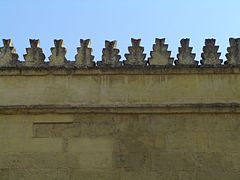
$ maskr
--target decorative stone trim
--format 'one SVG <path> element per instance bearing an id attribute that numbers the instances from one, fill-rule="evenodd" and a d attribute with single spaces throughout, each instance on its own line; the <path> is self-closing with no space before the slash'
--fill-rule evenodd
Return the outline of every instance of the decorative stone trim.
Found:
<path id="1" fill-rule="evenodd" d="M 0 67 L 12 67 L 17 65 L 18 61 L 18 54 L 16 53 L 16 49 L 14 48 L 11 40 L 9 39 L 3 39 L 3 47 L 0 48 Z"/>
<path id="2" fill-rule="evenodd" d="M 149 58 L 146 60 L 146 55 L 144 52 L 144 47 L 140 46 L 141 39 L 131 39 L 132 46 L 127 47 L 129 52 L 125 54 L 126 60 L 121 61 L 121 57 L 119 54 L 120 51 L 117 47 L 117 41 L 105 41 L 105 46 L 102 51 L 102 57 L 100 61 L 94 60 L 94 56 L 92 54 L 93 49 L 90 46 L 90 39 L 80 39 L 80 47 L 77 48 L 77 53 L 75 56 L 75 60 L 68 60 L 65 58 L 67 51 L 65 47 L 63 47 L 63 39 L 54 40 L 54 47 L 51 48 L 51 54 L 49 57 L 49 62 L 45 60 L 45 56 L 41 47 L 39 39 L 30 39 L 30 47 L 26 49 L 26 54 L 23 55 L 24 61 L 18 59 L 18 55 L 10 39 L 3 39 L 3 47 L 0 47 L 0 68 L 11 68 L 15 67 L 20 68 L 24 67 L 37 68 L 57 67 L 58 68 L 77 68 L 81 69 L 94 67 L 99 68 L 142 68 L 146 69 L 150 67 L 159 68 L 181 68 L 186 67 L 190 68 L 203 67 L 205 68 L 211 66 L 215 68 L 226 66 L 240 66 L 240 38 L 229 38 L 230 47 L 228 47 L 226 56 L 227 60 L 223 63 L 223 60 L 219 58 L 222 53 L 218 52 L 219 46 L 215 46 L 216 40 L 214 39 L 206 39 L 201 56 L 200 65 L 199 61 L 195 60 L 196 54 L 192 52 L 193 47 L 189 47 L 190 39 L 183 39 L 180 41 L 181 47 L 178 48 L 178 52 L 176 60 L 171 56 L 171 51 L 168 50 L 168 44 L 165 44 L 165 38 L 160 39 L 156 38 Z"/>

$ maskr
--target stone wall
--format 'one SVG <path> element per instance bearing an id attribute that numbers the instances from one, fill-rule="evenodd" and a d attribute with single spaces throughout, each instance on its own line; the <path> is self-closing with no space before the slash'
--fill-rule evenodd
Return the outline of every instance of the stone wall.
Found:
<path id="1" fill-rule="evenodd" d="M 0 132 L 0 140 L 1 144 L 0 155 L 0 177 L 4 180 L 12 179 L 17 180 L 21 179 L 28 180 L 36 179 L 43 180 L 61 179 L 66 180 L 86 180 L 84 179 L 94 180 L 98 179 L 105 180 L 163 180 L 167 179 L 180 180 L 190 180 L 194 179 L 201 180 L 212 180 L 216 179 L 227 180 L 238 180 L 240 176 L 240 137 L 239 114 L 231 113 L 207 113 L 139 114 L 77 114 L 52 114 L 36 115 L 38 114 L 1 115 Z"/>
<path id="2" fill-rule="evenodd" d="M 144 63 L 145 58 L 144 54 L 129 53 L 126 57 L 126 62 L 120 63 L 117 49 L 109 53 L 108 48 L 115 47 L 115 42 L 107 42 L 102 61 L 94 64 L 88 45 L 89 41 L 82 40 L 81 45 L 85 48 L 79 48 L 75 63 L 63 59 L 64 49 L 52 49 L 53 54 L 50 58 L 50 62 L 45 62 L 37 41 L 31 41 L 32 46 L 25 57 L 25 62 L 19 61 L 9 41 L 4 41 L 5 45 L 0 54 L 0 180 L 7 180 L 123 180 L 239 180 L 240 176 L 240 70 L 236 54 L 239 49 L 230 50 L 236 59 L 227 64 L 223 65 L 220 59 L 209 52 L 204 53 L 203 57 L 212 56 L 200 66 L 195 61 L 187 40 L 180 41 L 183 48 L 179 49 L 178 59 L 174 61 L 166 51 L 162 51 L 164 44 L 164 40 L 156 40 L 152 56 L 148 63 Z M 62 41 L 55 41 L 56 47 L 62 47 Z M 140 41 L 133 41 L 133 46 L 138 47 Z M 206 41 L 206 46 L 211 46 L 210 42 Z M 110 57 L 116 58 L 107 63 Z M 164 64 L 157 64 L 160 60 Z M 60 60 L 58 54 L 62 54 Z"/>

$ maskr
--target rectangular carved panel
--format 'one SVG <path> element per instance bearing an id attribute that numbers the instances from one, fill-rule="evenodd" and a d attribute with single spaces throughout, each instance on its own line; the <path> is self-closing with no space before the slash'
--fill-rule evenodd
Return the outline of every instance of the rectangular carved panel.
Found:
<path id="1" fill-rule="evenodd" d="M 42 138 L 51 137 L 56 137 L 73 136 L 78 136 L 78 134 L 77 129 L 81 130 L 72 124 L 74 123 L 68 122 L 45 122 L 41 123 L 34 123 L 33 126 L 33 131 L 34 137 Z"/>

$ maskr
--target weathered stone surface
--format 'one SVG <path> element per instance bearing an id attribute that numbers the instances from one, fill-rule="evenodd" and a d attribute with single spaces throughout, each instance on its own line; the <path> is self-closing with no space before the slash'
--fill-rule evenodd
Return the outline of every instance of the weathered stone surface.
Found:
<path id="1" fill-rule="evenodd" d="M 219 59 L 221 55 L 221 53 L 218 53 L 219 46 L 215 46 L 216 40 L 214 39 L 206 39 L 205 42 L 205 46 L 203 48 L 203 53 L 201 54 L 202 60 L 200 61 L 202 65 L 208 65 L 212 66 L 215 65 L 219 65 L 224 61 L 220 59 Z"/>
<path id="2" fill-rule="evenodd" d="M 231 38 L 229 39 L 230 47 L 227 48 L 228 53 L 226 55 L 227 61 L 224 62 L 224 64 L 233 65 L 239 65 L 240 63 L 240 38 Z"/>
<path id="3" fill-rule="evenodd" d="M 0 165 L 0 169 L 5 168 L 9 170 L 14 169 L 45 169 L 43 168 L 52 169 L 62 169 L 75 168 L 77 167 L 79 163 L 78 159 L 80 155 L 79 153 L 73 153 L 53 152 L 34 152 L 20 153 L 16 152 L 18 153 L 0 153 L 0 159 L 1 157 Z"/>
<path id="4" fill-rule="evenodd" d="M 201 56 L 200 64 L 195 60 L 196 54 L 191 52 L 193 48 L 189 46 L 190 39 L 183 39 L 180 41 L 181 45 L 178 49 L 177 59 L 175 61 L 171 56 L 171 51 L 168 51 L 168 46 L 165 42 L 165 38 L 161 39 L 156 38 L 153 46 L 153 50 L 150 52 L 150 56 L 145 62 L 146 55 L 144 52 L 144 47 L 140 46 L 141 39 L 135 39 L 131 38 L 132 46 L 127 47 L 129 52 L 125 54 L 126 60 L 120 61 L 119 49 L 116 48 L 116 41 L 105 41 L 105 47 L 102 51 L 102 57 L 101 61 L 97 61 L 97 67 L 121 67 L 128 69 L 129 67 L 136 68 L 142 66 L 147 69 L 149 65 L 156 69 L 156 66 L 163 69 L 163 66 L 169 66 L 165 69 L 179 68 L 179 66 L 171 66 L 174 60 L 174 65 L 180 65 L 181 69 L 184 66 L 211 66 L 219 68 L 223 61 L 220 57 L 221 53 L 217 51 L 220 47 L 215 45 L 216 41 L 215 39 L 206 39 Z M 90 67 L 95 67 L 96 65 L 92 52 L 92 48 L 90 48 L 90 39 L 80 40 L 80 47 L 77 48 L 77 53 L 75 56 L 75 61 L 68 61 L 65 56 L 67 51 L 63 46 L 63 39 L 54 40 L 55 47 L 51 47 L 51 54 L 49 57 L 50 62 L 44 62 L 45 58 L 43 51 L 39 46 L 39 40 L 30 39 L 31 48 L 26 48 L 27 53 L 23 55 L 26 62 L 18 61 L 18 55 L 10 40 L 4 39 L 4 47 L 0 47 L 0 66 L 4 70 L 8 67 L 15 67 L 24 69 L 23 66 L 36 67 L 53 70 L 54 68 L 48 66 L 56 66 L 70 70 L 77 69 L 85 71 L 89 67 L 89 69 L 95 69 Z M 235 66 L 240 64 L 239 51 L 240 38 L 230 38 L 230 47 L 227 48 L 228 53 L 226 55 L 227 61 L 223 62 L 225 66 L 230 65 Z M 81 68 L 87 68 L 84 70 Z M 119 69 L 121 68 L 114 68 Z"/>
<path id="5" fill-rule="evenodd" d="M 0 167 L 0 176 L 1 180 L 9 180 L 9 169 L 1 169 Z"/>
<path id="6" fill-rule="evenodd" d="M 26 66 L 40 66 L 44 64 L 45 56 L 42 50 L 39 46 L 40 46 L 40 41 L 37 39 L 31 39 L 29 40 L 30 44 L 31 47 L 30 48 L 26 48 L 26 50 L 27 54 L 24 54 L 25 63 L 23 64 Z"/>
<path id="7" fill-rule="evenodd" d="M 88 106 L 95 105 L 97 106 L 114 104 L 119 105 L 123 104 L 132 105 L 140 104 L 145 105 L 151 104 L 153 105 L 177 103 L 187 104 L 198 103 L 233 103 L 231 102 L 239 103 L 240 99 L 239 95 L 240 87 L 238 82 L 240 78 L 237 68 L 235 74 L 231 69 L 227 72 L 225 68 L 218 72 L 207 69 L 204 71 L 194 68 L 193 72 L 189 74 L 188 68 L 172 72 L 167 74 L 163 72 L 156 74 L 148 74 L 152 72 L 150 70 L 146 76 L 142 70 L 130 70 L 125 73 L 120 71 L 108 71 L 109 75 L 105 72 L 98 72 L 92 76 L 90 69 L 88 74 L 81 74 L 82 71 L 74 74 L 70 74 L 64 71 L 57 71 L 51 74 L 48 70 L 44 73 L 30 76 L 31 72 L 20 71 L 23 75 L 7 76 L 1 76 L 0 81 L 1 87 L 1 98 L 0 105 L 4 106 L 13 104 L 16 105 L 64 105 L 68 104 Z M 20 96 L 12 96 L 18 94 Z"/>
<path id="8" fill-rule="evenodd" d="M 150 58 L 148 58 L 148 64 L 151 65 L 172 65 L 173 63 L 174 58 L 171 58 L 171 51 L 168 51 L 168 46 L 169 45 L 165 44 L 165 39 L 160 39 L 156 38 L 155 40 L 155 44 L 153 46 L 153 51 L 150 52 Z"/>
<path id="9" fill-rule="evenodd" d="M 45 66 L 41 68 L 1 68 L 0 79 L 0 179 L 15 180 L 50 180 L 54 179 L 63 180 L 163 180 L 227 180 L 239 180 L 240 163 L 240 99 L 239 94 L 240 68 L 235 66 L 198 68 L 181 67 L 177 68 L 168 67 L 160 68 L 149 67 L 143 68 L 88 68 L 84 69 L 70 68 L 54 68 Z"/>
<path id="10" fill-rule="evenodd" d="M 119 53 L 119 49 L 116 48 L 117 44 L 117 41 L 105 41 L 105 48 L 103 48 L 102 53 L 103 53 L 102 57 L 102 61 L 98 61 L 98 66 L 102 66 L 115 67 L 119 67 L 123 64 L 120 62 L 119 61 L 121 57 L 122 56 L 118 55 Z"/>
<path id="11" fill-rule="evenodd" d="M 92 56 L 92 48 L 89 48 L 90 44 L 90 39 L 86 39 L 86 40 L 81 39 L 80 42 L 81 47 L 78 47 L 77 50 L 77 55 L 75 57 L 75 66 L 80 67 L 91 67 L 95 66 L 95 62 L 92 60 L 94 60 L 94 56 Z"/>
<path id="12" fill-rule="evenodd" d="M 129 53 L 127 54 L 125 54 L 126 60 L 124 62 L 125 65 L 146 65 L 146 62 L 144 61 L 146 56 L 147 55 L 143 53 L 144 51 L 144 47 L 140 46 L 141 39 L 132 39 L 134 38 L 131 39 L 132 45 L 133 46 L 129 46 L 128 49 Z"/>
<path id="13" fill-rule="evenodd" d="M 65 56 L 67 51 L 66 50 L 63 46 L 63 40 L 61 39 L 59 40 L 54 40 L 54 43 L 55 47 L 52 47 L 51 50 L 52 55 L 49 56 L 49 62 L 51 66 L 65 66 L 67 62 L 67 60 Z"/>
<path id="14" fill-rule="evenodd" d="M 5 143 L 1 142 L 0 159 L 0 178 L 9 180 L 21 178 L 25 180 L 40 179 L 77 179 L 81 178 L 95 180 L 96 178 L 114 180 L 133 180 L 137 179 L 164 180 L 167 178 L 172 179 L 192 180 L 217 178 L 218 179 L 230 177 L 232 179 L 237 179 L 240 166 L 238 162 L 240 158 L 239 147 L 239 139 L 238 126 L 235 122 L 239 119 L 239 114 L 208 113 L 200 114 L 173 113 L 167 114 L 110 114 L 76 114 L 71 116 L 66 114 L 56 114 L 46 115 L 42 114 L 34 115 L 0 115 L 0 124 L 14 122 L 18 117 L 18 121 L 29 124 L 33 124 L 33 137 L 30 133 L 26 139 L 25 135 L 18 138 L 5 137 Z M 72 124 L 80 123 L 75 128 L 80 130 L 77 136 L 69 134 L 68 127 L 62 124 Z M 63 133 L 57 136 L 47 134 L 50 129 L 47 125 L 55 125 L 55 133 Z M 48 129 L 40 134 L 35 134 L 37 129 L 41 128 L 44 129 L 44 125 Z M 21 122 L 17 125 L 21 128 Z M 21 133 L 25 134 L 23 128 Z M 201 148 L 206 145 L 208 148 Z M 205 133 L 206 137 L 201 136 Z M 58 141 L 63 143 L 55 143 Z"/>
<path id="15" fill-rule="evenodd" d="M 18 54 L 16 53 L 16 49 L 14 48 L 11 40 L 9 39 L 3 39 L 3 44 L 4 46 L 0 48 L 0 67 L 9 67 L 16 66 L 18 62 Z"/>
<path id="16" fill-rule="evenodd" d="M 235 153 L 239 151 L 240 145 L 240 141 L 239 143 L 240 137 L 240 136 L 238 132 L 230 131 L 232 132 L 223 131 L 225 132 L 213 132 L 209 134 L 209 146 L 211 150 L 211 151 L 216 152 L 220 152 Z M 231 140 L 231 141 L 229 140 L 230 138 Z"/>
<path id="17" fill-rule="evenodd" d="M 194 53 L 192 53 L 192 49 L 194 48 L 190 47 L 189 46 L 190 39 L 183 39 L 179 42 L 181 43 L 181 47 L 178 48 L 179 53 L 177 55 L 177 60 L 175 62 L 176 65 L 181 65 L 194 66 L 198 65 L 198 61 L 195 61 L 196 54 Z"/>
<path id="18" fill-rule="evenodd" d="M 28 169 L 18 168 L 20 169 L 15 169 L 10 171 L 9 174 L 9 180 L 31 180 L 35 179 L 42 180 L 49 180 L 56 179 L 57 177 L 57 170 L 55 169 L 49 169 L 45 168 L 41 169 Z"/>
<path id="19" fill-rule="evenodd" d="M 171 51 L 168 51 L 168 44 L 165 44 L 165 38 L 161 39 L 156 38 L 153 46 L 153 50 L 150 52 L 150 56 L 145 62 L 146 55 L 144 52 L 144 47 L 140 46 L 141 39 L 135 39 L 131 39 L 132 46 L 127 47 L 129 52 L 125 54 L 126 60 L 120 61 L 119 49 L 116 48 L 116 41 L 105 41 L 105 47 L 102 51 L 102 57 L 101 61 L 97 61 L 97 67 L 121 67 L 128 69 L 129 67 L 136 68 L 142 66 L 147 69 L 149 65 L 156 69 L 156 66 L 163 69 L 163 66 L 169 66 L 165 69 L 179 68 L 179 66 L 171 66 L 174 60 L 174 65 L 180 65 L 181 69 L 184 66 L 212 66 L 216 68 L 222 65 L 228 65 L 235 66 L 240 64 L 240 57 L 239 53 L 240 43 L 240 38 L 229 38 L 230 45 L 227 49 L 228 53 L 226 55 L 227 60 L 222 64 L 223 60 L 219 58 L 222 53 L 218 52 L 219 46 L 215 46 L 216 40 L 214 39 L 206 39 L 201 56 L 200 64 L 195 60 L 196 54 L 191 52 L 193 48 L 189 46 L 190 39 L 183 39 L 180 41 L 181 45 L 178 49 L 177 59 L 175 61 L 171 56 Z M 39 39 L 30 39 L 31 48 L 26 48 L 27 53 L 23 55 L 26 62 L 19 61 L 15 49 L 12 45 L 11 40 L 3 39 L 4 47 L 0 47 L 0 66 L 4 70 L 8 67 L 15 67 L 24 69 L 23 66 L 36 67 L 53 70 L 54 68 L 48 66 L 55 66 L 68 69 L 75 69 L 84 70 L 81 68 L 86 68 L 84 71 L 89 67 L 94 67 L 96 66 L 92 52 L 92 48 L 90 48 L 90 39 L 80 39 L 80 47 L 77 48 L 77 53 L 75 56 L 75 60 L 69 61 L 65 57 L 67 50 L 63 46 L 63 39 L 54 40 L 55 47 L 51 47 L 51 54 L 49 57 L 50 62 L 44 62 L 45 58 L 43 51 L 39 46 Z M 95 68 L 88 68 L 93 69 Z M 119 69 L 121 68 L 114 68 Z"/>
<path id="20" fill-rule="evenodd" d="M 57 138 L 53 138 L 49 139 L 45 138 L 46 139 L 35 139 L 31 137 L 23 138 L 16 138 L 14 137 L 10 138 L 6 137 L 4 138 L 0 138 L 1 147 L 3 147 L 0 149 L 0 153 L 19 153 L 38 152 L 62 152 L 63 150 L 62 140 Z M 54 147 L 53 145 L 54 143 Z"/>
<path id="21" fill-rule="evenodd" d="M 109 169 L 101 170 L 97 168 L 95 169 L 97 170 L 90 170 L 82 169 L 78 168 L 80 169 L 73 169 L 71 172 L 71 180 L 97 180 L 95 179 L 102 180 L 107 180 L 118 179 L 120 178 L 117 172 L 116 174 L 110 170 Z"/>

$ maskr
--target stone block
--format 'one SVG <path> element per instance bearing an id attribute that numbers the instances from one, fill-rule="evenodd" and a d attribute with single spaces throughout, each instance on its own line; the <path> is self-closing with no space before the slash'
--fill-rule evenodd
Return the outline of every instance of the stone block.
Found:
<path id="1" fill-rule="evenodd" d="M 132 169 L 125 169 L 125 170 L 121 172 L 121 176 L 120 180 L 143 180 L 150 179 L 150 172 L 147 170 L 142 168 L 140 169 L 136 169 L 138 170 Z"/>
<path id="2" fill-rule="evenodd" d="M 11 169 L 11 171 L 9 173 L 9 180 L 31 180 L 35 179 L 40 180 L 49 180 L 56 179 L 57 177 L 57 170 L 55 169 Z"/>
<path id="3" fill-rule="evenodd" d="M 112 153 L 110 152 L 82 152 L 77 156 L 78 164 L 78 168 L 87 170 L 91 170 L 93 171 L 96 169 L 111 169 L 112 167 Z"/>
<path id="4" fill-rule="evenodd" d="M 186 132 L 181 132 L 178 131 L 174 132 L 170 132 L 167 134 L 166 135 L 166 141 L 167 151 L 170 152 L 198 152 L 196 138 L 196 133 Z"/>
<path id="5" fill-rule="evenodd" d="M 0 179 L 3 180 L 9 180 L 9 169 L 1 169 L 0 167 Z"/>
<path id="6" fill-rule="evenodd" d="M 238 132 L 230 131 L 226 131 L 222 132 L 215 132 L 209 133 L 209 151 L 214 152 L 226 152 L 230 153 L 239 152 L 240 146 L 240 135 Z"/>
<path id="7" fill-rule="evenodd" d="M 57 172 L 57 180 L 70 180 L 71 176 L 71 172 L 70 169 L 58 169 Z"/>
<path id="8" fill-rule="evenodd" d="M 78 161 L 77 156 L 78 158 L 79 154 L 61 153 L 49 152 L 39 153 L 41 152 L 35 153 L 37 152 L 33 153 L 1 153 L 0 156 L 0 169 L 2 168 L 15 169 L 42 169 L 46 168 L 51 169 L 66 169 L 75 168 L 79 166 Z"/>
<path id="9" fill-rule="evenodd" d="M 103 152 L 107 152 L 111 153 L 113 150 L 113 146 L 114 140 L 111 138 L 71 138 L 70 140 L 69 138 L 69 142 L 68 151 L 71 152 L 86 153 L 86 152 L 90 153 Z"/>
<path id="10" fill-rule="evenodd" d="M 32 137 L 32 122 L 30 121 L 18 120 L 19 119 L 13 120 L 9 120 L 8 118 L 8 121 L 1 121 L 0 119 L 0 138 L 20 138 L 20 137 L 24 138 L 28 138 Z"/>
<path id="11" fill-rule="evenodd" d="M 237 153 L 232 153 L 232 169 L 235 171 L 240 172 L 240 153 L 239 152 Z"/>
<path id="12" fill-rule="evenodd" d="M 113 176 L 113 175 L 112 171 L 108 170 L 97 170 L 99 169 L 91 170 L 74 169 L 71 172 L 71 178 L 69 179 L 74 180 L 97 180 L 95 179 L 100 180 L 107 180 L 118 179 L 117 177 Z"/>
<path id="13" fill-rule="evenodd" d="M 53 138 L 49 139 L 29 138 L 0 138 L 0 145 L 1 143 L 0 153 L 10 153 L 33 152 L 62 152 L 63 150 L 63 144 L 62 139 Z"/>
<path id="14" fill-rule="evenodd" d="M 80 126 L 79 128 L 78 124 L 74 124 L 70 122 L 54 122 L 52 123 L 34 123 L 33 126 L 34 137 L 38 138 L 55 137 L 78 137 L 80 134 Z"/>
<path id="15" fill-rule="evenodd" d="M 239 180 L 240 174 L 239 172 L 230 172 L 214 171 L 208 170 L 210 171 L 203 171 L 197 172 L 197 180 Z"/>

